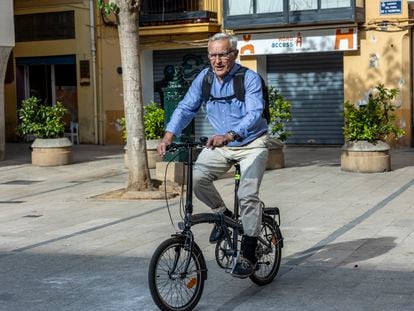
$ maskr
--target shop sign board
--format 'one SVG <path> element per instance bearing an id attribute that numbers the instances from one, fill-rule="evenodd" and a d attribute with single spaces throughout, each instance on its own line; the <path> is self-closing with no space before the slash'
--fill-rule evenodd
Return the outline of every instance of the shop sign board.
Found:
<path id="1" fill-rule="evenodd" d="M 285 32 L 265 33 L 249 34 L 239 35 L 238 47 L 241 55 L 259 55 L 280 54 L 295 53 L 318 52 L 346 51 L 353 50 L 357 50 L 357 31 L 356 27 L 346 27 L 344 28 L 321 29 L 309 30 L 301 30 Z"/>

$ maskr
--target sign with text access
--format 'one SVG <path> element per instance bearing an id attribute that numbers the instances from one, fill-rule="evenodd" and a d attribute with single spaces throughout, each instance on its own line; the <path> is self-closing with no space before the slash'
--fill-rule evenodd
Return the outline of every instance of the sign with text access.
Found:
<path id="1" fill-rule="evenodd" d="M 251 34 L 239 35 L 238 48 L 241 55 L 259 55 L 280 54 L 292 53 L 323 52 L 357 50 L 357 31 L 356 27 L 347 27 L 345 28 L 303 30 L 284 32 Z"/>

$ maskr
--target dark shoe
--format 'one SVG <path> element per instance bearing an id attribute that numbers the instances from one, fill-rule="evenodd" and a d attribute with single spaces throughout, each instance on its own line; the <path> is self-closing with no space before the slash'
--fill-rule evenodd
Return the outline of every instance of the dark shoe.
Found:
<path id="1" fill-rule="evenodd" d="M 256 237 L 252 237 L 243 235 L 245 236 L 242 237 L 241 248 L 242 256 L 253 264 L 256 264 L 257 260 L 256 254 L 256 250 L 258 243 L 258 238 Z"/>
<path id="2" fill-rule="evenodd" d="M 241 257 L 240 257 L 239 261 L 235 264 L 231 272 L 231 276 L 243 279 L 248 277 L 253 274 L 256 268 L 256 264 L 251 263 L 248 259 Z"/>
<path id="3" fill-rule="evenodd" d="M 209 238 L 210 243 L 215 243 L 220 240 L 224 237 L 224 231 L 221 226 L 219 226 L 216 224 L 215 224 Z M 229 210 L 227 209 L 222 213 L 226 216 L 231 218 L 233 217 L 233 213 Z"/>
<path id="4" fill-rule="evenodd" d="M 224 230 L 221 227 L 216 224 L 215 224 L 212 231 L 211 232 L 209 239 L 210 243 L 215 243 L 223 238 L 224 234 Z"/>

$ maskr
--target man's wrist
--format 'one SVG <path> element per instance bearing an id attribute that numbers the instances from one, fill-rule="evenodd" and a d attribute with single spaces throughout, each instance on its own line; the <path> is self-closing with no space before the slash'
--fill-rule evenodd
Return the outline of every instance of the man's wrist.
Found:
<path id="1" fill-rule="evenodd" d="M 230 141 L 234 141 L 239 139 L 241 137 L 234 131 L 231 130 L 227 132 L 226 135 L 226 136 L 230 138 Z"/>
<path id="2" fill-rule="evenodd" d="M 163 137 L 162 142 L 167 144 L 171 144 L 172 141 L 174 137 L 174 134 L 171 132 L 166 131 Z"/>

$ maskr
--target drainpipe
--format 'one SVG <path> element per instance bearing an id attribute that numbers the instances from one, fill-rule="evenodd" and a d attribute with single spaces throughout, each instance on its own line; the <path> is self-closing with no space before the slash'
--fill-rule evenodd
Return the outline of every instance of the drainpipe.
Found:
<path id="1" fill-rule="evenodd" d="M 98 108 L 97 91 L 96 80 L 97 82 L 96 75 L 96 50 L 95 29 L 95 25 L 94 8 L 95 0 L 89 0 L 90 25 L 90 37 L 92 64 L 92 80 L 93 94 L 94 122 L 94 140 L 95 144 L 99 144 L 99 140 L 100 136 L 98 132 Z"/>

